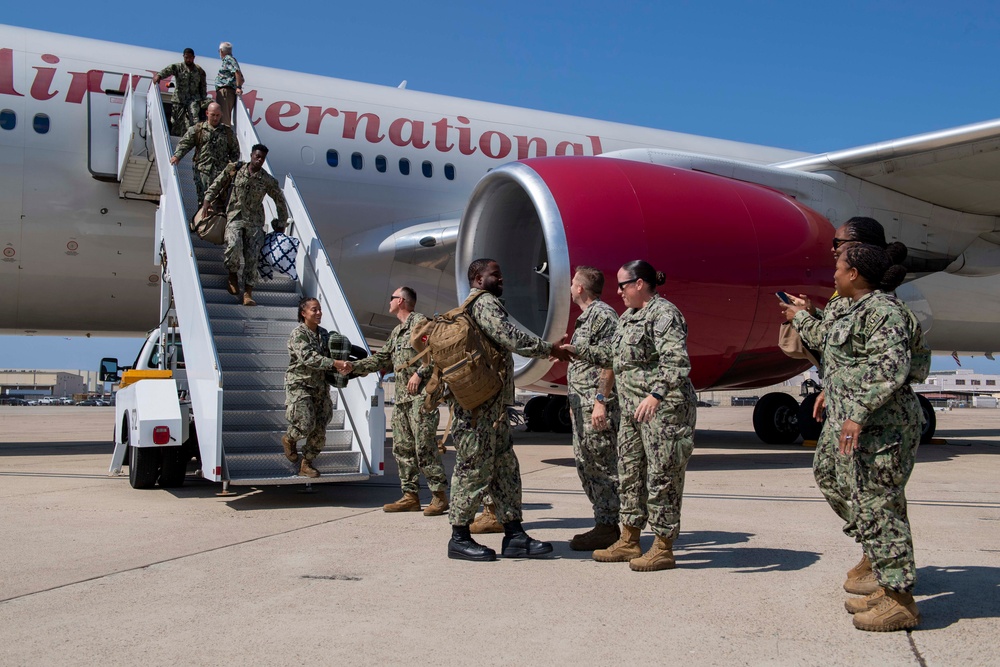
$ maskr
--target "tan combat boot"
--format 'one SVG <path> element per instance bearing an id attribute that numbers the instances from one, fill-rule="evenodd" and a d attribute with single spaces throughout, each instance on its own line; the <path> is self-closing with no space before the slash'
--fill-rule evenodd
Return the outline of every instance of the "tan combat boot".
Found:
<path id="1" fill-rule="evenodd" d="M 424 509 L 423 514 L 426 516 L 437 516 L 442 515 L 448 511 L 449 507 L 449 503 L 446 491 L 440 491 L 432 492 L 432 499 L 429 505 Z"/>
<path id="2" fill-rule="evenodd" d="M 297 450 L 296 443 L 289 439 L 287 435 L 283 435 L 282 438 L 282 443 L 285 457 L 293 464 L 299 462 L 299 454 Z"/>
<path id="3" fill-rule="evenodd" d="M 255 306 L 257 305 L 255 301 L 252 297 L 252 287 L 246 286 L 244 291 L 242 304 L 245 306 Z"/>
<path id="4" fill-rule="evenodd" d="M 384 512 L 397 512 L 420 511 L 421 507 L 418 495 L 412 492 L 405 492 L 400 500 L 393 503 L 385 504 L 383 507 Z"/>
<path id="5" fill-rule="evenodd" d="M 606 549 L 594 550 L 593 559 L 600 562 L 628 562 L 643 555 L 638 541 L 642 529 L 622 524 L 620 538 Z"/>
<path id="6" fill-rule="evenodd" d="M 310 459 L 303 457 L 301 461 L 299 474 L 297 475 L 306 477 L 315 478 L 319 477 L 320 473 L 313 467 Z"/>
<path id="7" fill-rule="evenodd" d="M 569 545 L 572 550 L 577 551 L 593 551 L 597 549 L 606 549 L 617 541 L 620 536 L 620 528 L 616 525 L 602 524 L 598 523 L 594 528 L 586 532 L 573 537 Z"/>
<path id="8" fill-rule="evenodd" d="M 236 273 L 232 272 L 228 273 L 227 286 L 227 290 L 230 294 L 234 295 L 238 295 L 238 277 Z"/>
<path id="9" fill-rule="evenodd" d="M 877 579 L 866 556 L 860 563 L 848 573 L 848 577 L 843 586 L 844 591 L 852 594 L 865 596 L 874 593 L 879 587 Z"/>
<path id="10" fill-rule="evenodd" d="M 911 593 L 901 593 L 884 588 L 884 595 L 875 607 L 855 613 L 853 620 L 855 627 L 861 630 L 879 632 L 894 631 L 910 629 L 917 626 L 921 622 L 921 617 Z"/>
<path id="11" fill-rule="evenodd" d="M 497 533 L 504 533 L 503 525 L 498 522 L 495 511 L 495 505 L 489 504 L 484 506 L 484 510 L 482 514 L 477 517 L 470 526 L 470 533 L 474 534 Z"/>
<path id="12" fill-rule="evenodd" d="M 855 579 L 867 573 L 872 571 L 872 566 L 866 554 L 863 554 L 861 560 L 847 572 L 847 580 Z"/>
<path id="13" fill-rule="evenodd" d="M 845 601 L 845 608 L 849 614 L 854 614 L 862 612 L 877 606 L 884 596 L 885 592 L 883 588 L 879 587 L 875 592 L 864 597 L 852 598 Z"/>
<path id="14" fill-rule="evenodd" d="M 646 553 L 639 557 L 631 560 L 629 563 L 631 570 L 641 572 L 657 571 L 661 570 L 672 569 L 676 566 L 674 556 L 672 550 L 672 539 L 656 535 L 652 546 Z"/>

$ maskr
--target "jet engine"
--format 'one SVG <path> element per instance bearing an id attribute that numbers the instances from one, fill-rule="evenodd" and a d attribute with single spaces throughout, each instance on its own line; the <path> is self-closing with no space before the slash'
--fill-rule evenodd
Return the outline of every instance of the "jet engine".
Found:
<path id="1" fill-rule="evenodd" d="M 775 291 L 808 295 L 820 305 L 831 295 L 833 267 L 830 251 L 834 228 L 824 217 L 776 189 L 696 171 L 604 157 L 549 157 L 511 163 L 491 171 L 479 182 L 464 213 L 457 243 L 456 279 L 461 298 L 469 292 L 466 272 L 471 261 L 485 256 L 499 261 L 504 275 L 504 297 L 508 310 L 521 326 L 552 342 L 572 333 L 579 310 L 569 299 L 573 267 L 587 264 L 602 269 L 607 280 L 602 298 L 622 313 L 624 306 L 617 293 L 616 272 L 625 262 L 643 258 L 668 277 L 658 292 L 679 307 L 687 321 L 693 383 L 697 389 L 758 387 L 786 379 L 808 367 L 808 363 L 787 358 L 776 345 L 782 317 Z M 537 359 L 517 359 L 516 380 L 520 387 L 556 394 L 565 384 L 565 365 Z"/>

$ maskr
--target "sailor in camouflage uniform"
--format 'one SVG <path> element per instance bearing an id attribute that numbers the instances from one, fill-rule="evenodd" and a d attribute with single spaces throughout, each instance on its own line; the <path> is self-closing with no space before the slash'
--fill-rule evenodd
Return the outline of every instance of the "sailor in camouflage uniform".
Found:
<path id="1" fill-rule="evenodd" d="M 852 301 L 852 307 L 829 325 L 823 350 L 829 420 L 840 425 L 839 450 L 847 458 L 852 486 L 852 502 L 862 546 L 872 566 L 879 588 L 866 597 L 849 600 L 846 605 L 858 629 L 873 631 L 890 631 L 916 627 L 921 617 L 911 594 L 916 577 L 911 533 L 907 516 L 905 486 L 913 467 L 921 431 L 922 411 L 910 384 L 923 381 L 929 372 L 930 356 L 917 319 L 905 305 L 891 293 L 905 279 L 906 269 L 898 263 L 905 258 L 906 248 L 896 242 L 886 250 L 871 245 L 853 244 L 838 258 L 834 279 L 839 293 Z"/>
<path id="2" fill-rule="evenodd" d="M 432 500 L 423 513 L 427 516 L 443 515 L 448 509 L 447 481 L 436 439 L 439 416 L 439 410 L 423 411 L 426 381 L 430 374 L 429 367 L 411 361 L 418 355 L 410 344 L 411 334 L 416 326 L 427 319 L 424 315 L 414 312 L 416 293 L 411 287 L 402 286 L 391 295 L 389 312 L 401 322 L 392 331 L 380 351 L 360 361 L 346 364 L 345 370 L 361 377 L 375 371 L 395 372 L 395 394 L 392 420 L 393 454 L 397 462 L 403 495 L 401 499 L 382 508 L 387 512 L 420 511 L 419 488 L 419 473 L 422 471 L 432 492 Z"/>
<path id="3" fill-rule="evenodd" d="M 571 354 L 513 325 L 499 297 L 503 294 L 503 276 L 499 265 L 495 260 L 483 258 L 473 261 L 468 270 L 471 297 L 476 297 L 469 309 L 472 319 L 503 355 L 503 389 L 474 411 L 465 410 L 453 400 L 456 461 L 452 482 L 452 498 L 449 512 L 452 534 L 448 547 L 448 558 L 481 561 L 495 561 L 495 551 L 473 541 L 469 528 L 484 493 L 489 490 L 505 532 L 502 544 L 502 556 L 517 558 L 543 556 L 552 552 L 551 544 L 532 539 L 522 529 L 522 491 L 518 460 L 514 452 L 506 408 L 514 403 L 513 364 L 512 351 L 527 357 L 555 357 L 567 362 Z"/>
<path id="4" fill-rule="evenodd" d="M 578 266 L 571 282 L 571 299 L 583 311 L 576 322 L 571 343 L 578 352 L 578 358 L 570 363 L 567 375 L 568 400 L 573 428 L 573 447 L 577 470 L 585 492 L 593 507 L 595 528 L 572 538 L 569 548 L 579 551 L 591 551 L 611 546 L 619 537 L 619 507 L 617 434 L 619 419 L 617 395 L 612 391 L 607 396 L 598 393 L 598 382 L 601 370 L 588 356 L 588 350 L 595 347 L 610 348 L 616 329 L 618 316 L 612 307 L 600 299 L 604 286 L 604 274 L 594 267 Z M 591 423 L 596 401 L 605 415 L 598 429 Z"/>
<path id="5" fill-rule="evenodd" d="M 332 418 L 333 406 L 327 379 L 328 372 L 340 370 L 339 363 L 330 356 L 329 332 L 318 325 L 322 319 L 322 312 L 318 299 L 306 298 L 299 302 L 298 317 L 301 324 L 292 331 L 288 340 L 289 364 L 284 380 L 286 397 L 286 416 L 289 426 L 286 434 L 282 439 L 285 456 L 293 463 L 299 463 L 300 457 L 296 447 L 299 440 L 305 438 L 307 443 L 303 447 L 299 475 L 316 478 L 321 474 L 311 464 L 325 447 L 327 427 Z"/>
<path id="6" fill-rule="evenodd" d="M 258 143 L 252 149 L 250 162 L 246 164 L 230 163 L 212 184 L 205 196 L 203 203 L 207 212 L 212 212 L 212 202 L 232 184 L 232 188 L 228 202 L 224 260 L 229 273 L 227 288 L 230 293 L 236 296 L 239 292 L 239 278 L 242 277 L 244 288 L 242 301 L 245 306 L 257 305 L 252 296 L 252 291 L 258 280 L 258 261 L 264 238 L 264 211 L 262 203 L 265 195 L 269 195 L 275 203 L 278 223 L 286 223 L 288 216 L 286 201 L 276 179 L 262 169 L 269 149 Z"/>
<path id="7" fill-rule="evenodd" d="M 203 102 L 208 98 L 206 72 L 194 62 L 196 53 L 188 47 L 183 53 L 183 62 L 170 65 L 154 75 L 153 81 L 156 85 L 164 78 L 173 77 L 175 85 L 172 102 L 171 125 L 171 135 L 182 136 L 192 126 L 199 122 Z"/>
<path id="8" fill-rule="evenodd" d="M 851 486 L 847 459 L 838 453 L 838 444 L 841 424 L 822 417 L 826 392 L 821 392 L 814 405 L 814 417 L 824 421 L 814 454 L 813 469 L 817 485 L 831 507 L 844 522 L 843 532 L 860 543 L 851 500 Z M 793 305 L 779 304 L 806 346 L 815 351 L 820 360 L 818 371 L 821 378 L 825 377 L 821 353 L 829 326 L 852 307 L 852 302 L 835 292 L 823 310 L 815 309 L 804 295 L 793 299 Z M 853 217 L 836 230 L 832 246 L 833 262 L 837 261 L 841 253 L 854 243 L 869 243 L 883 248 L 887 245 L 882 224 L 869 217 Z M 848 571 L 844 589 L 851 594 L 865 595 L 873 592 L 879 587 L 866 554 L 862 554 L 861 560 Z"/>
<path id="9" fill-rule="evenodd" d="M 169 163 L 176 165 L 192 148 L 196 149 L 193 161 L 193 173 L 199 204 L 203 201 L 209 188 L 228 163 L 238 161 L 240 156 L 239 142 L 231 128 L 221 123 L 222 114 L 220 105 L 212 101 L 207 108 L 207 120 L 198 123 L 189 128 L 180 141 Z"/>
<path id="10" fill-rule="evenodd" d="M 679 533 L 681 504 L 686 466 L 693 449 L 696 417 L 696 396 L 689 376 L 690 364 L 686 346 L 687 326 L 683 316 L 675 306 L 656 294 L 655 288 L 665 282 L 665 276 L 643 260 L 626 263 L 618 272 L 618 291 L 628 309 L 620 317 L 611 347 L 593 346 L 576 351 L 605 367 L 613 367 L 621 408 L 621 421 L 618 432 L 621 538 L 608 548 L 594 551 L 594 559 L 603 562 L 629 562 L 633 571 L 654 571 L 676 567 L 671 545 Z M 638 537 L 648 521 L 655 535 L 652 547 L 642 555 Z M 607 394 L 611 384 L 602 380 L 601 393 Z"/>

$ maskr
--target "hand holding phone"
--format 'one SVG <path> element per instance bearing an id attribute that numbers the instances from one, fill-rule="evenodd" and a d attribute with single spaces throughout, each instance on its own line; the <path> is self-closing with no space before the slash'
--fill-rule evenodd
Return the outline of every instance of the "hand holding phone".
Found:
<path id="1" fill-rule="evenodd" d="M 774 294 L 784 303 L 790 305 L 793 303 L 790 297 L 783 291 L 779 291 Z"/>

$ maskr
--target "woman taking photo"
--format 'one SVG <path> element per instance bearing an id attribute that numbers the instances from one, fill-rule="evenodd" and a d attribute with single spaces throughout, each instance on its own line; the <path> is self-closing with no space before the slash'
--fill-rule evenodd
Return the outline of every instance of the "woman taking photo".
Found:
<path id="1" fill-rule="evenodd" d="M 620 504 L 621 538 L 608 548 L 594 551 L 594 559 L 603 562 L 629 562 L 633 571 L 656 571 L 675 567 L 672 545 L 679 532 L 681 504 L 686 466 L 692 452 L 696 412 L 696 396 L 689 377 L 690 363 L 686 347 L 687 327 L 683 316 L 674 305 L 656 294 L 656 287 L 665 283 L 665 276 L 645 261 L 637 260 L 623 265 L 617 274 L 618 292 L 627 308 L 620 318 L 610 348 L 593 346 L 578 350 L 580 356 L 615 372 L 602 374 L 592 419 L 596 429 L 608 428 L 604 399 L 616 380 L 621 413 L 618 435 L 618 465 Z M 639 536 L 647 521 L 656 536 L 652 546 L 644 555 L 639 547 Z"/>
<path id="2" fill-rule="evenodd" d="M 828 417 L 832 425 L 839 425 L 838 448 L 841 455 L 846 457 L 852 504 L 859 537 L 879 587 L 866 597 L 848 600 L 846 606 L 857 628 L 870 631 L 892 631 L 915 627 L 921 618 L 911 593 L 916 575 L 904 489 L 913 467 L 921 429 L 922 413 L 910 383 L 924 381 L 929 370 L 930 354 L 914 314 L 892 294 L 907 274 L 901 263 L 907 248 L 896 242 L 886 250 L 867 244 L 851 244 L 837 259 L 834 281 L 839 295 L 851 301 L 851 308 L 828 325 L 823 351 Z"/>

